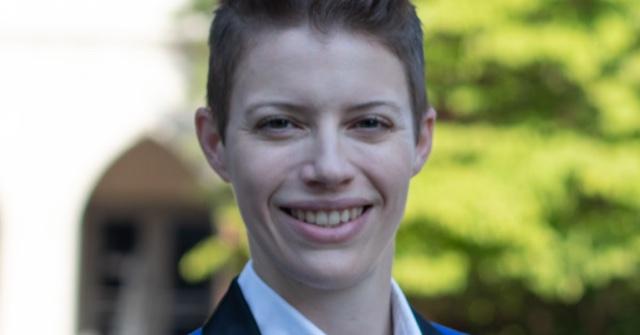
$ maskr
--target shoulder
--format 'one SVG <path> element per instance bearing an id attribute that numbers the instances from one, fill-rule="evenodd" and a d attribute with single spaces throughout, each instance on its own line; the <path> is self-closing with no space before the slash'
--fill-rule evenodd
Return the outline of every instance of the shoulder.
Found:
<path id="1" fill-rule="evenodd" d="M 260 334 L 257 324 L 245 300 L 238 284 L 236 278 L 232 282 L 227 292 L 211 317 L 202 328 L 197 329 L 188 335 L 230 334 Z M 457 331 L 434 322 L 426 320 L 411 307 L 415 319 L 421 331 L 422 335 L 464 335 L 465 333 Z"/>
<path id="2" fill-rule="evenodd" d="M 441 335 L 464 335 L 465 333 L 460 332 L 450 328 L 444 326 L 434 322 L 430 322 L 431 325 Z M 202 330 L 201 328 L 196 330 L 189 334 L 190 335 L 203 335 Z"/>
<path id="3" fill-rule="evenodd" d="M 431 322 L 431 325 L 442 335 L 464 335 L 467 333 L 463 333 L 461 332 L 447 327 L 434 322 Z"/>

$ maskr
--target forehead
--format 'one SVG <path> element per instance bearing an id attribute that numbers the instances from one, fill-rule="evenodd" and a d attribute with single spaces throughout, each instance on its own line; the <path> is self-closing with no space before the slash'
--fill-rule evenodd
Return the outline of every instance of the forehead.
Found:
<path id="1" fill-rule="evenodd" d="M 304 26 L 263 32 L 254 37 L 237 69 L 232 92 L 231 107 L 261 99 L 294 99 L 301 103 L 317 105 L 357 102 L 353 100 L 385 99 L 390 100 L 403 107 L 409 108 L 409 97 L 406 77 L 402 63 L 396 56 L 374 38 L 341 30 L 321 33 Z"/>

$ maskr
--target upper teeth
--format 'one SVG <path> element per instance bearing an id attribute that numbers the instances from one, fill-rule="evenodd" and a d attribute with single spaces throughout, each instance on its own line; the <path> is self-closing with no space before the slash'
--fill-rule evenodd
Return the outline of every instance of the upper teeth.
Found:
<path id="1" fill-rule="evenodd" d="M 296 209 L 291 210 L 292 215 L 299 220 L 309 223 L 324 226 L 333 226 L 353 220 L 361 215 L 365 207 L 356 207 L 354 208 L 340 210 L 320 211 L 312 211 Z"/>

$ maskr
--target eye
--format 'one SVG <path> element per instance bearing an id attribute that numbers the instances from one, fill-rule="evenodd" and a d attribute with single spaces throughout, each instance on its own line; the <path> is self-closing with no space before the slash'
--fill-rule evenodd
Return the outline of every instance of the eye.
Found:
<path id="1" fill-rule="evenodd" d="M 294 123 L 290 120 L 286 118 L 282 117 L 269 117 L 262 120 L 258 123 L 257 128 L 261 130 L 268 130 L 266 131 L 272 130 L 279 131 L 288 129 L 296 127 Z"/>
<path id="2" fill-rule="evenodd" d="M 303 125 L 295 120 L 287 116 L 277 115 L 270 116 L 267 116 L 258 121 L 254 129 L 255 133 L 265 138 L 278 140 L 296 137 L 300 134 L 303 129 Z"/>
<path id="3" fill-rule="evenodd" d="M 353 124 L 352 128 L 367 130 L 383 130 L 390 129 L 392 126 L 391 122 L 379 116 L 368 116 L 358 120 Z"/>
<path id="4" fill-rule="evenodd" d="M 267 120 L 262 120 L 258 125 L 259 130 L 260 129 L 285 129 L 293 127 L 293 123 L 291 121 L 284 118 L 277 117 L 274 117 L 270 118 L 265 119 Z"/>

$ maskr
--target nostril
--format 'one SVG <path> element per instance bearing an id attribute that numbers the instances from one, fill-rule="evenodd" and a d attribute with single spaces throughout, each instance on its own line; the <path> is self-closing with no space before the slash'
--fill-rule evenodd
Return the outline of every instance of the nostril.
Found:
<path id="1" fill-rule="evenodd" d="M 351 178 L 342 178 L 326 177 L 322 176 L 324 177 L 309 179 L 305 180 L 305 184 L 309 187 L 315 188 L 334 189 L 345 187 L 350 184 L 353 179 Z"/>
<path id="2" fill-rule="evenodd" d="M 354 178 L 355 170 L 348 158 L 349 157 L 344 150 L 333 132 L 324 132 L 324 136 L 318 135 L 322 138 L 317 138 L 312 147 L 309 147 L 306 153 L 307 160 L 305 165 L 302 170 L 302 176 L 304 181 L 311 186 L 317 186 L 334 187 L 343 185 L 348 183 Z"/>
<path id="3" fill-rule="evenodd" d="M 331 188 L 343 186 L 349 184 L 354 179 L 355 175 L 352 167 L 347 163 L 340 163 L 340 165 L 330 165 L 325 162 L 314 162 L 313 164 L 309 164 L 302 169 L 302 179 L 307 185 L 315 187 L 327 187 Z"/>

